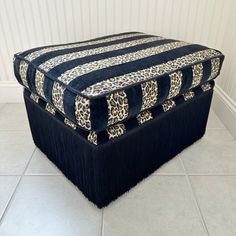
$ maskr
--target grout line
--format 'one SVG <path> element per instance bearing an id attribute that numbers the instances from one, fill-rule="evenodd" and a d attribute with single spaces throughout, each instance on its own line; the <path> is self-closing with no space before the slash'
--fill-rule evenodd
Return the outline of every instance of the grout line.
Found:
<path id="1" fill-rule="evenodd" d="M 224 130 L 222 129 L 226 130 L 224 129 L 228 130 L 228 129 L 224 127 L 220 128 L 208 128 L 207 126 L 206 130 Z"/>
<path id="2" fill-rule="evenodd" d="M 209 236 L 209 232 L 207 227 L 202 213 L 197 199 L 192 186 L 191 183 L 190 179 L 186 171 L 186 169 L 182 160 L 180 156 L 178 154 L 178 157 L 186 174 L 185 176 L 191 191 L 193 200 L 194 200 L 195 206 L 202 222 L 203 227 L 205 230 L 208 236 Z"/>
<path id="3" fill-rule="evenodd" d="M 65 176 L 61 173 L 57 173 L 59 174 L 55 173 L 56 174 L 51 173 L 35 173 L 37 174 L 31 173 L 27 173 L 23 175 L 26 176 Z"/>
<path id="4" fill-rule="evenodd" d="M 100 236 L 103 236 L 104 232 L 104 216 L 103 212 L 104 214 L 104 209 L 100 209 L 102 210 L 101 223 L 101 225 Z"/>
<path id="5" fill-rule="evenodd" d="M 157 176 L 185 176 L 185 173 L 154 173 L 150 175 Z"/>
<path id="6" fill-rule="evenodd" d="M 35 147 L 32 153 L 22 174 L 20 177 L 20 178 L 15 188 L 15 189 L 12 194 L 6 206 L 2 215 L 1 214 L 0 223 L 0 227 L 2 223 L 5 216 L 7 212 L 10 207 L 16 193 L 20 183 L 29 165 L 30 161 L 31 161 L 34 154 L 36 150 L 36 147 Z"/>
<path id="7" fill-rule="evenodd" d="M 189 173 L 188 176 L 236 176 L 236 173 L 208 173 L 210 174 L 206 173 Z"/>
<path id="8" fill-rule="evenodd" d="M 186 175 L 191 176 L 236 176 L 236 173 L 189 173 Z M 61 173 L 42 173 L 27 173 L 23 175 L 26 176 L 65 176 Z M 154 173 L 149 176 L 184 176 L 187 174 L 183 173 Z M 22 176 L 19 174 L 0 174 L 0 178 L 2 176 Z"/>

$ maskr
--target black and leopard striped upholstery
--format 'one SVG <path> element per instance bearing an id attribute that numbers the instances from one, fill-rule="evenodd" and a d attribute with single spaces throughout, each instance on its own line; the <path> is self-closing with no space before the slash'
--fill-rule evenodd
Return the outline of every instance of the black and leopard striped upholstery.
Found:
<path id="1" fill-rule="evenodd" d="M 47 104 L 45 109 L 51 113 L 57 112 L 66 118 L 65 123 L 73 128 L 77 127 L 88 132 L 88 140 L 95 144 L 97 143 L 97 134 L 106 131 L 108 136 L 112 138 L 119 134 L 123 134 L 126 130 L 124 123 L 131 119 L 136 118 L 139 124 L 152 119 L 153 115 L 149 110 L 162 105 L 164 113 L 175 106 L 175 99 L 182 95 L 185 101 L 194 97 L 194 89 L 199 87 L 207 90 L 207 86 L 211 86 L 209 82 L 219 75 L 224 57 L 222 52 L 199 45 L 136 32 L 131 32 L 108 36 L 87 41 L 68 44 L 47 46 L 32 49 L 16 54 L 14 58 L 14 69 L 17 80 L 28 90 L 32 93 L 32 97 L 35 101 L 39 98 Z"/>

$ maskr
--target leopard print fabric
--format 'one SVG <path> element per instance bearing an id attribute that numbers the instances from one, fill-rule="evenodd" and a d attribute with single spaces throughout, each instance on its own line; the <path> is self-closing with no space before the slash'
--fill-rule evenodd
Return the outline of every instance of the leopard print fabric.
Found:
<path id="1" fill-rule="evenodd" d="M 38 70 L 36 70 L 35 79 L 35 85 L 37 93 L 44 98 L 45 98 L 43 87 L 44 85 L 44 74 Z"/>
<path id="2" fill-rule="evenodd" d="M 168 98 L 169 99 L 178 95 L 180 91 L 182 84 L 182 73 L 181 71 L 177 71 L 177 72 L 172 73 L 169 75 L 170 79 L 170 88 Z"/>
<path id="3" fill-rule="evenodd" d="M 71 128 L 75 130 L 76 129 L 76 125 L 68 119 L 66 118 L 65 117 L 64 122 L 65 124 Z"/>
<path id="4" fill-rule="evenodd" d="M 211 89 L 211 87 L 210 83 L 206 83 L 202 85 L 201 84 L 202 91 L 205 92 Z"/>
<path id="5" fill-rule="evenodd" d="M 29 61 L 35 60 L 37 58 L 46 53 L 55 51 L 60 50 L 68 49 L 85 46 L 93 45 L 101 43 L 110 42 L 116 40 L 128 38 L 133 36 L 144 35 L 141 33 L 132 33 L 134 34 L 129 34 L 125 35 L 115 36 L 104 39 L 99 39 L 88 42 L 80 42 L 75 44 L 71 44 L 55 46 L 39 49 L 25 56 L 25 60 L 26 59 Z"/>
<path id="6" fill-rule="evenodd" d="M 190 90 L 190 91 L 184 93 L 183 96 L 184 100 L 186 101 L 191 99 L 195 96 L 194 92 Z"/>
<path id="7" fill-rule="evenodd" d="M 193 64 L 192 69 L 193 76 L 191 88 L 193 88 L 200 84 L 201 80 L 203 76 L 203 64 L 201 63 L 195 65 L 194 66 Z"/>
<path id="8" fill-rule="evenodd" d="M 27 77 L 28 63 L 23 60 L 20 62 L 19 68 L 19 72 L 22 82 L 25 87 L 29 88 L 28 81 L 27 82 Z"/>
<path id="9" fill-rule="evenodd" d="M 153 119 L 153 118 L 152 114 L 150 110 L 146 110 L 142 112 L 136 116 L 137 120 L 139 124 L 140 125 L 152 119 Z"/>
<path id="10" fill-rule="evenodd" d="M 176 106 L 175 102 L 171 99 L 170 100 L 166 100 L 162 105 L 164 112 L 166 112 L 175 107 Z"/>
<path id="11" fill-rule="evenodd" d="M 111 125 L 116 123 L 120 121 L 125 119 L 128 115 L 128 101 L 126 93 L 123 91 L 118 91 L 120 92 L 116 92 L 107 96 L 106 95 L 106 99 L 108 107 L 108 125 Z"/>
<path id="12" fill-rule="evenodd" d="M 52 58 L 49 60 L 38 66 L 42 69 L 47 72 L 53 68 L 65 62 L 81 58 L 88 56 L 99 54 L 107 52 L 126 48 L 142 44 L 148 43 L 162 39 L 164 39 L 161 37 L 151 37 L 147 38 L 144 38 L 140 39 L 112 45 L 108 46 L 95 48 L 87 50 L 79 51 L 62 55 Z"/>
<path id="13" fill-rule="evenodd" d="M 141 110 L 143 110 L 151 107 L 155 105 L 157 100 L 158 90 L 158 88 L 157 81 L 153 80 L 151 81 L 146 82 L 142 84 L 141 83 L 142 95 L 142 106 Z"/>
<path id="14" fill-rule="evenodd" d="M 114 90 L 123 88 L 132 84 L 138 83 L 146 80 L 152 78 L 168 73 L 198 62 L 204 60 L 220 55 L 220 53 L 214 50 L 210 49 L 200 51 L 190 54 L 186 55 L 165 63 L 160 64 L 141 70 L 135 72 L 127 73 L 127 74 L 111 78 L 97 83 L 90 86 L 82 91 L 83 94 L 90 96 L 95 96 L 104 94 L 112 92 Z"/>
<path id="15" fill-rule="evenodd" d="M 208 80 L 214 79 L 218 74 L 218 73 L 220 69 L 220 60 L 219 58 L 215 58 L 211 60 L 211 74 Z"/>
<path id="16" fill-rule="evenodd" d="M 80 65 L 72 69 L 68 70 L 58 77 L 58 80 L 62 81 L 63 83 L 68 84 L 76 78 L 78 77 L 94 71 L 99 70 L 113 66 L 122 64 L 134 61 L 140 59 L 148 57 L 177 48 L 187 45 L 189 44 L 185 42 L 171 42 L 173 43 L 169 43 L 162 45 L 153 47 L 122 55 L 91 62 Z"/>
<path id="17" fill-rule="evenodd" d="M 48 102 L 45 107 L 45 110 L 52 114 L 53 115 L 55 115 L 56 111 Z"/>
<path id="18" fill-rule="evenodd" d="M 97 133 L 93 131 L 90 131 L 88 137 L 87 136 L 88 141 L 96 145 L 97 145 Z"/>
<path id="19" fill-rule="evenodd" d="M 39 101 L 39 96 L 35 95 L 37 94 L 31 93 L 30 97 L 34 102 L 38 103 Z"/>
<path id="20" fill-rule="evenodd" d="M 64 86 L 58 83 L 59 82 L 54 82 L 53 88 L 52 91 L 52 99 L 53 103 L 57 109 L 59 109 L 64 115 L 64 109 L 63 98 L 64 90 L 65 90 Z"/>
<path id="21" fill-rule="evenodd" d="M 77 95 L 75 99 L 75 114 L 77 122 L 80 126 L 88 130 L 92 129 L 91 128 L 90 113 L 90 102 L 89 100 L 78 95 Z"/>
<path id="22" fill-rule="evenodd" d="M 117 123 L 119 124 L 116 124 L 107 128 L 107 133 L 109 137 L 109 139 L 117 138 L 118 137 L 124 134 L 126 131 L 125 125 L 121 123 Z"/>

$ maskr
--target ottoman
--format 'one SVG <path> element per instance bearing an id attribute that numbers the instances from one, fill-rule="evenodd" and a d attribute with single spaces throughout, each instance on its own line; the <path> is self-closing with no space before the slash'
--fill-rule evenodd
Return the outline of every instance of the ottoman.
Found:
<path id="1" fill-rule="evenodd" d="M 86 197 L 100 208 L 105 206 L 135 185 L 162 165 L 204 135 L 213 92 L 214 80 L 220 72 L 224 58 L 222 52 L 199 45 L 137 32 L 127 32 L 86 41 L 66 44 L 45 46 L 31 49 L 14 55 L 14 72 L 19 83 L 24 86 L 24 98 L 33 139 L 36 145 L 83 193 Z"/>

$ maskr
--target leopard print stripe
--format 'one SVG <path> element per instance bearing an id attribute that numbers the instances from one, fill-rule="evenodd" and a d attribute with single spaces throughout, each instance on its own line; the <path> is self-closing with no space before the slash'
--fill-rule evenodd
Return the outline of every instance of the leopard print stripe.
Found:
<path id="1" fill-rule="evenodd" d="M 193 64 L 192 69 L 193 76 L 191 88 L 193 88 L 200 84 L 201 81 L 203 76 L 203 64 L 201 63 L 195 65 L 194 66 Z"/>
<path id="2" fill-rule="evenodd" d="M 142 105 L 141 110 L 143 110 L 151 107 L 155 105 L 156 101 L 157 101 L 158 89 L 157 81 L 153 80 L 151 81 L 146 82 L 142 84 L 141 83 L 142 97 Z"/>
<path id="3" fill-rule="evenodd" d="M 99 70 L 113 66 L 122 64 L 134 61 L 140 59 L 148 57 L 177 48 L 182 47 L 188 45 L 188 43 L 184 42 L 171 42 L 173 43 L 169 43 L 149 48 L 140 50 L 130 53 L 100 60 L 87 63 L 78 66 L 65 72 L 57 78 L 59 80 L 66 84 L 68 84 L 76 78 L 78 77 L 94 71 Z"/>
<path id="4" fill-rule="evenodd" d="M 38 103 L 39 102 L 39 98 L 36 94 L 32 93 L 31 93 L 30 97 L 34 102 Z"/>
<path id="5" fill-rule="evenodd" d="M 152 114 L 150 110 L 146 110 L 142 112 L 137 115 L 136 117 L 139 124 L 140 125 L 152 119 L 153 119 L 153 118 Z"/>
<path id="6" fill-rule="evenodd" d="M 214 79 L 218 74 L 218 73 L 220 69 L 220 59 L 218 58 L 213 58 L 215 59 L 211 59 L 211 74 L 208 80 Z"/>
<path id="7" fill-rule="evenodd" d="M 90 113 L 90 102 L 89 100 L 78 95 L 77 95 L 75 99 L 75 114 L 77 122 L 80 126 L 88 130 L 92 129 L 91 128 Z"/>
<path id="8" fill-rule="evenodd" d="M 135 33 L 131 34 L 123 35 L 111 37 L 104 39 L 100 39 L 88 42 L 80 42 L 75 44 L 71 44 L 55 46 L 39 49 L 31 53 L 24 57 L 29 61 L 31 61 L 46 53 L 59 50 L 68 49 L 85 46 L 94 45 L 102 43 L 109 42 L 121 39 L 130 38 L 128 37 L 143 35 L 142 33 Z"/>
<path id="9" fill-rule="evenodd" d="M 120 91 L 106 96 L 106 99 L 108 107 L 108 125 L 111 125 L 117 123 L 117 122 L 125 119 L 128 115 L 128 101 L 126 93 L 124 91 Z"/>
<path id="10" fill-rule="evenodd" d="M 170 99 L 171 100 L 166 100 L 162 105 L 164 112 L 166 112 L 175 107 L 176 105 L 174 100 Z"/>
<path id="11" fill-rule="evenodd" d="M 81 92 L 88 96 L 96 96 L 112 92 L 114 90 L 123 88 L 132 84 L 138 83 L 162 75 L 182 68 L 183 67 L 191 65 L 203 60 L 209 59 L 216 56 L 220 56 L 220 53 L 212 49 L 208 49 L 200 51 L 184 56 L 180 57 L 171 61 L 153 66 L 149 68 L 129 73 L 124 75 L 111 78 L 97 83 L 90 86 Z"/>
<path id="12" fill-rule="evenodd" d="M 19 74 L 21 78 L 22 82 L 25 87 L 29 88 L 28 81 L 27 82 L 27 77 L 28 63 L 23 60 L 20 62 L 19 69 Z"/>
<path id="13" fill-rule="evenodd" d="M 206 82 L 208 83 L 206 83 L 202 85 L 201 86 L 203 92 L 205 92 L 211 89 L 211 87 L 210 83 Z"/>
<path id="14" fill-rule="evenodd" d="M 93 143 L 93 144 L 97 145 L 97 133 L 93 131 L 90 131 L 87 138 L 89 142 Z"/>
<path id="15" fill-rule="evenodd" d="M 43 87 L 44 87 L 44 74 L 38 70 L 36 70 L 35 79 L 35 87 L 38 94 L 44 98 L 45 98 Z"/>
<path id="16" fill-rule="evenodd" d="M 65 118 L 64 121 L 65 124 L 71 128 L 75 130 L 76 129 L 76 125 L 71 121 L 69 119 Z"/>
<path id="17" fill-rule="evenodd" d="M 195 96 L 195 93 L 194 92 L 190 90 L 191 91 L 188 91 L 184 93 L 183 92 L 183 97 L 185 101 L 187 101 L 191 99 Z"/>
<path id="18" fill-rule="evenodd" d="M 130 47 L 137 45 L 143 44 L 156 41 L 164 38 L 160 37 L 150 37 L 148 38 L 144 38 L 136 40 L 126 42 L 112 45 L 103 47 L 100 47 L 92 49 L 80 51 L 75 52 L 57 56 L 57 57 L 52 58 L 49 60 L 38 66 L 40 68 L 46 72 L 47 72 L 53 68 L 65 62 L 88 56 L 99 54 L 106 52 L 122 49 Z"/>
<path id="19" fill-rule="evenodd" d="M 117 124 L 116 124 L 107 128 L 107 132 L 109 139 L 117 138 L 118 137 L 124 134 L 126 131 L 125 125 L 121 123 Z"/>
<path id="20" fill-rule="evenodd" d="M 45 110 L 52 114 L 53 115 L 55 115 L 56 111 L 48 102 L 45 107 Z"/>
<path id="21" fill-rule="evenodd" d="M 182 76 L 183 76 L 181 71 L 177 71 L 177 72 L 172 73 L 169 75 L 170 79 L 170 88 L 168 98 L 169 99 L 178 95 L 180 91 L 182 84 Z"/>
<path id="22" fill-rule="evenodd" d="M 59 109 L 64 115 L 64 110 L 63 97 L 65 89 L 65 87 L 59 83 L 58 82 L 54 82 L 52 92 L 52 99 L 53 103 L 57 109 Z"/>

